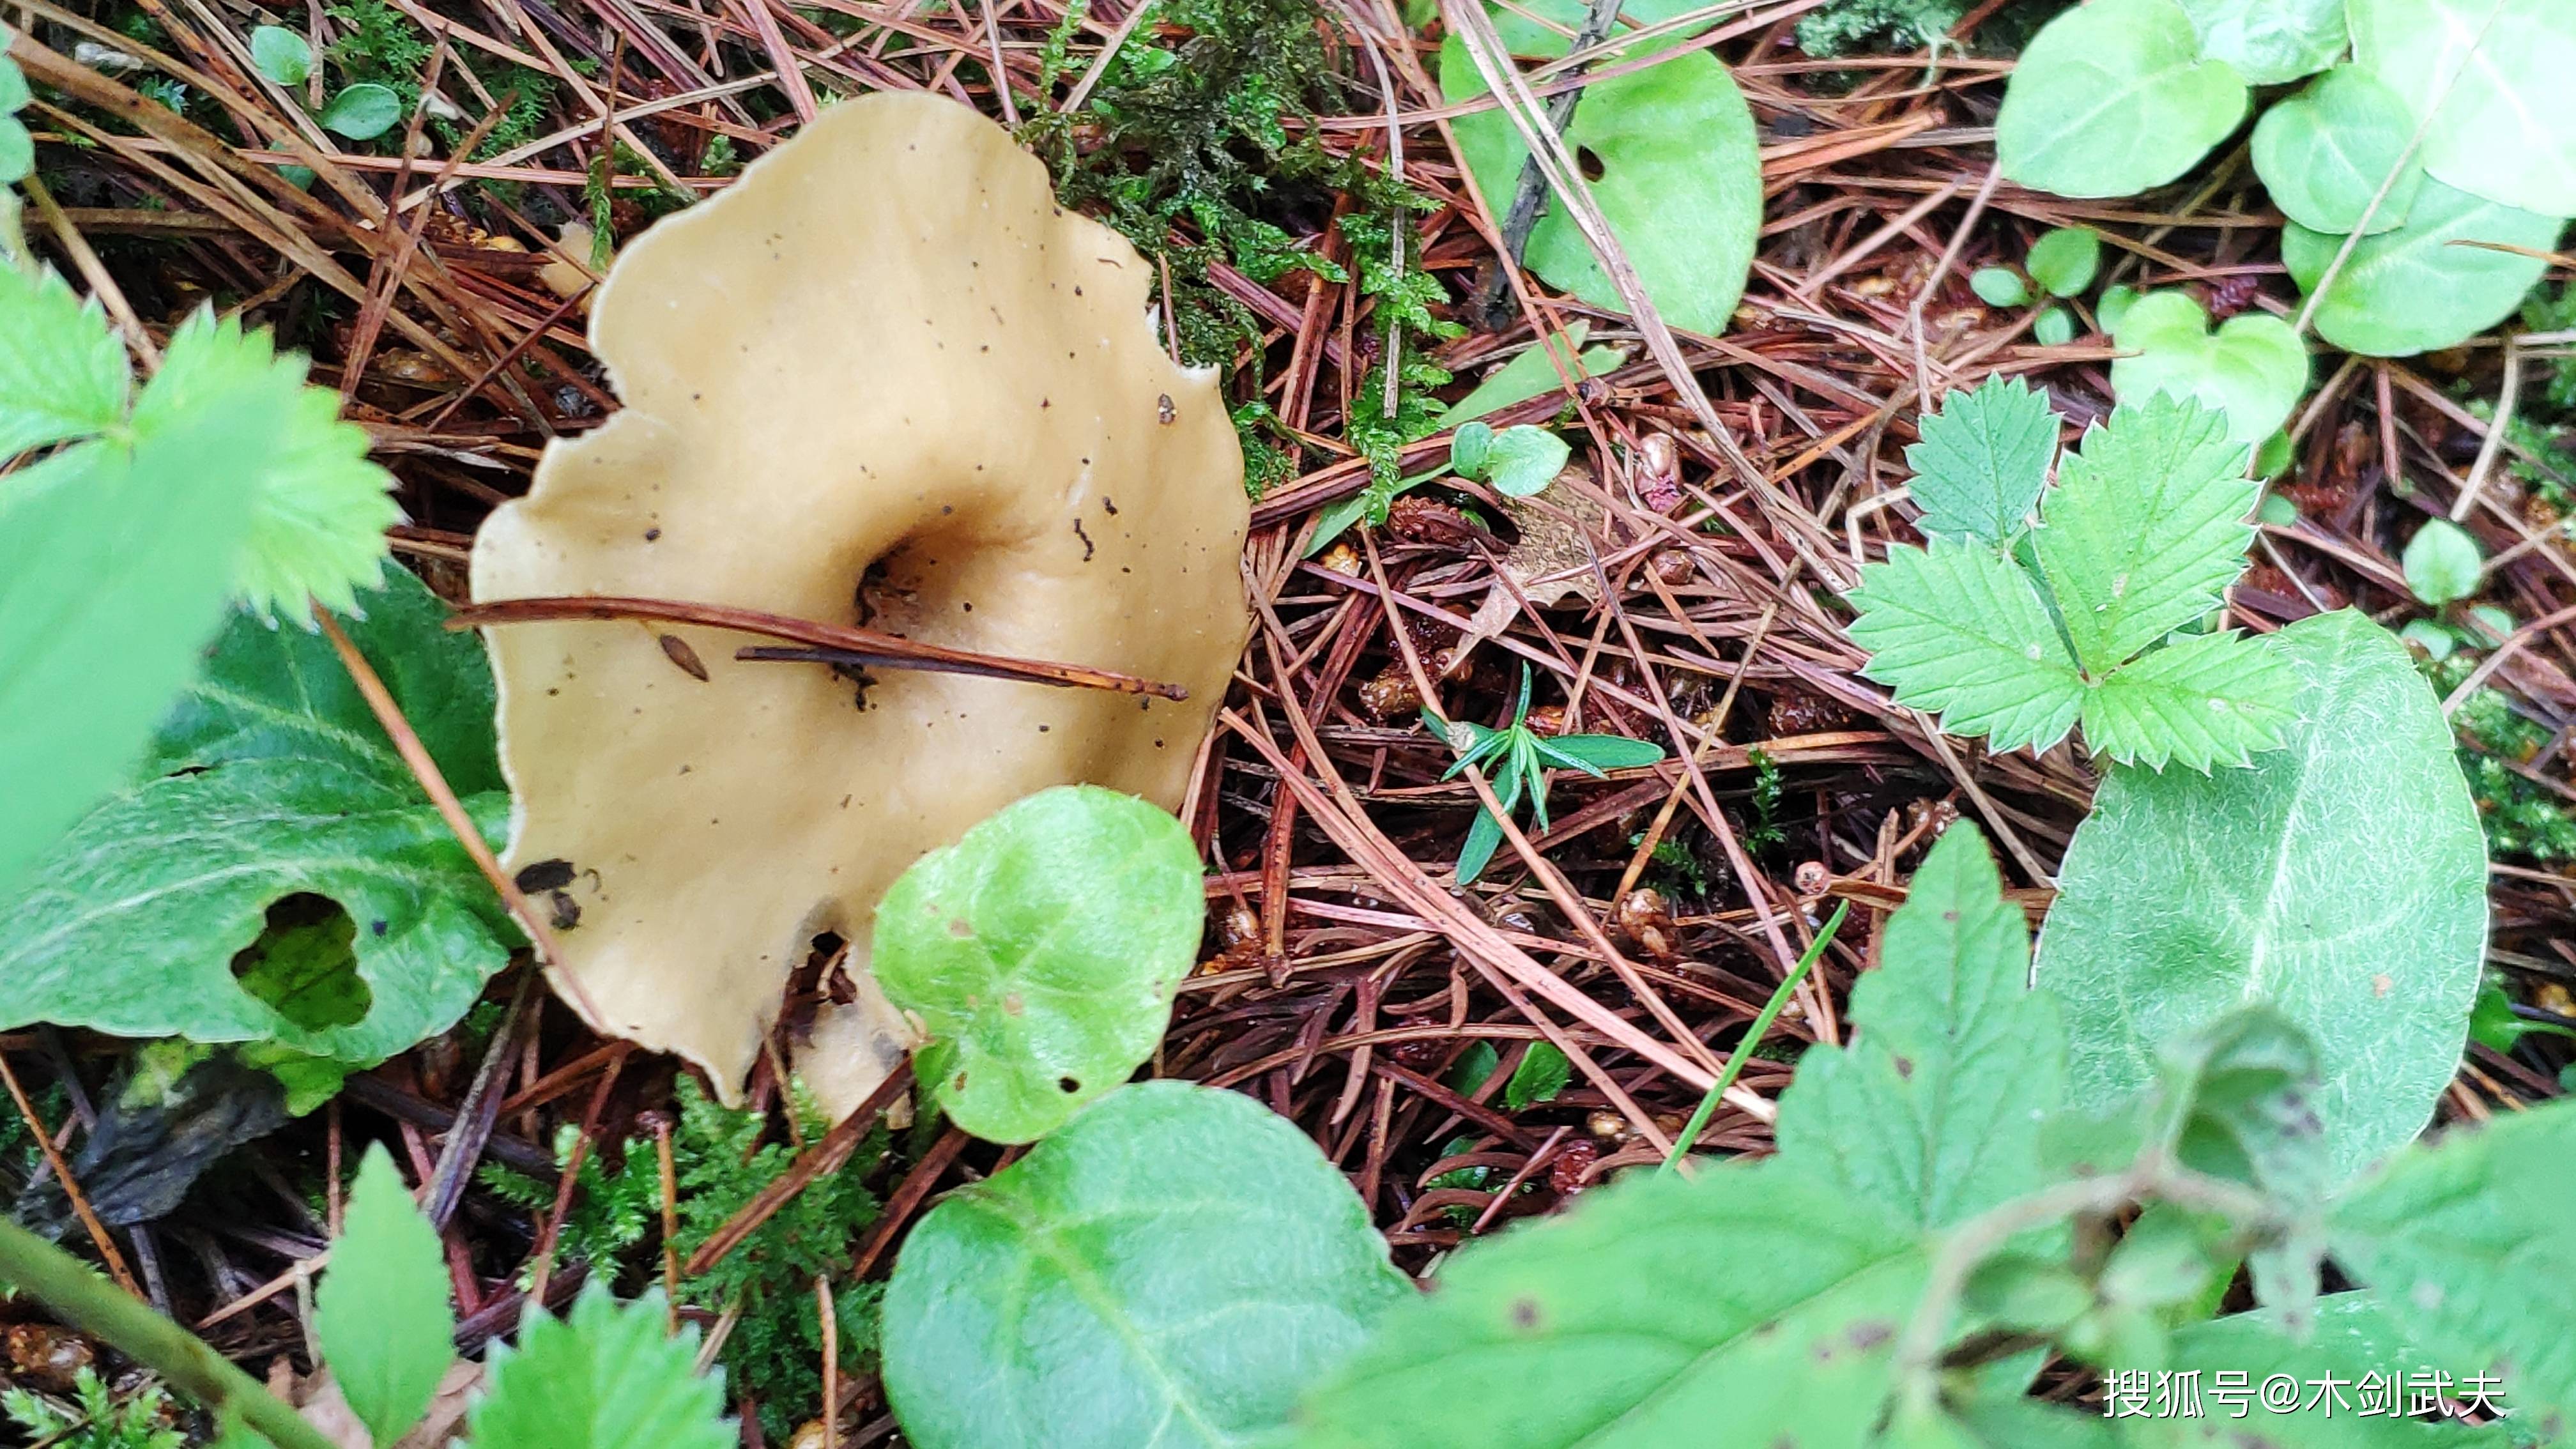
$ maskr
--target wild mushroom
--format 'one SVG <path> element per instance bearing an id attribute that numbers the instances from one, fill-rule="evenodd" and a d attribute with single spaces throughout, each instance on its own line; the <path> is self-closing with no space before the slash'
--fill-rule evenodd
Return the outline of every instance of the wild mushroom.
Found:
<path id="1" fill-rule="evenodd" d="M 735 1098 L 817 936 L 847 938 L 858 1001 L 823 1007 L 800 1066 L 827 1108 L 848 1110 L 900 1060 L 910 1035 L 865 972 L 871 910 L 904 868 L 1011 800 L 1061 782 L 1105 784 L 1174 807 L 1248 631 L 1237 561 L 1248 517 L 1238 444 L 1211 372 L 1184 370 L 1162 352 L 1149 313 L 1153 274 L 1123 238 L 1056 205 L 1043 167 L 971 110 L 927 95 L 881 94 L 835 106 L 718 197 L 662 222 L 626 250 L 598 295 L 589 330 L 626 407 L 597 432 L 549 445 L 527 497 L 494 511 L 473 551 L 477 603 L 569 594 L 683 600 L 861 626 L 959 649 L 1097 666 L 1186 687 L 1185 702 L 934 672 L 854 672 L 736 656 L 740 635 L 692 624 L 554 620 L 486 628 L 500 686 L 501 758 L 518 800 L 506 862 L 530 888 L 556 891 L 558 987 L 599 1029 L 692 1059 Z"/>

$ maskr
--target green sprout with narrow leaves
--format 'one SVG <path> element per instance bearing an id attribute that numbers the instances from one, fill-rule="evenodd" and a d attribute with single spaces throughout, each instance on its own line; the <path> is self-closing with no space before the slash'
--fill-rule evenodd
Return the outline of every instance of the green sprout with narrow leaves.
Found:
<path id="1" fill-rule="evenodd" d="M 1454 779 L 1472 766 L 1485 767 L 1496 799 L 1504 813 L 1516 812 L 1525 793 L 1530 797 L 1533 818 L 1542 831 L 1548 826 L 1546 768 L 1572 768 L 1598 779 L 1609 769 L 1656 764 L 1666 756 L 1662 747 L 1651 742 L 1603 734 L 1542 735 L 1527 725 L 1532 689 L 1531 671 L 1525 663 L 1510 723 L 1499 730 L 1466 721 L 1447 721 L 1425 708 L 1424 723 L 1460 754 L 1441 779 Z M 1502 840 L 1501 826 L 1492 811 L 1480 810 L 1456 863 L 1456 879 L 1461 886 L 1477 879 Z"/>

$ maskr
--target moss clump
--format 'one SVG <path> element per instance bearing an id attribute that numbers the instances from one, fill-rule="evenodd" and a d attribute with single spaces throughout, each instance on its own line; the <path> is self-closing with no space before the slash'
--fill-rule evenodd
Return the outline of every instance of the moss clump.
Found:
<path id="1" fill-rule="evenodd" d="M 1965 0 L 1830 0 L 1799 19 L 1795 32 L 1800 50 L 1815 58 L 1836 58 L 1849 55 L 1933 48 L 1946 44 L 1947 33 L 1971 7 Z M 2016 0 L 1981 25 L 1977 37 L 1986 46 L 2016 51 L 2048 18 L 2066 7 L 2070 0 Z"/>
<path id="2" fill-rule="evenodd" d="M 2552 742 L 2553 731 L 2515 711 L 2503 692 L 2482 686 L 2463 701 L 2451 720 L 2460 742 L 2459 757 L 2485 830 L 2491 855 L 2551 863 L 2576 859 L 2576 816 L 2562 799 L 2512 767 L 2531 763 Z M 2456 655 L 2427 667 L 2437 689 L 2455 689 L 2475 665 L 2467 656 Z"/>

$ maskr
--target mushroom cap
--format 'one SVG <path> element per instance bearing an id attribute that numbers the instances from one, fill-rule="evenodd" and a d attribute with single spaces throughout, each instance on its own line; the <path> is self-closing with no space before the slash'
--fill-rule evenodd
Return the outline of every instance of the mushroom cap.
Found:
<path id="1" fill-rule="evenodd" d="M 960 649 L 1092 665 L 1186 686 L 1184 702 L 911 670 L 879 672 L 864 689 L 822 664 L 736 661 L 739 634 L 628 621 L 519 623 L 486 629 L 498 681 L 501 761 L 516 796 L 507 867 L 559 862 L 560 977 L 593 1027 L 697 1062 L 734 1101 L 817 935 L 847 938 L 861 1000 L 823 1011 L 801 1065 L 825 1106 L 846 1111 L 901 1059 L 909 1034 L 864 970 L 872 910 L 903 869 L 1007 803 L 1052 784 L 1099 783 L 1175 808 L 1249 630 L 1238 561 L 1249 516 L 1238 443 L 1212 371 L 1182 369 L 1161 350 L 1149 316 L 1153 269 L 1115 232 L 1056 206 L 1044 167 L 971 109 L 928 95 L 887 93 L 835 105 L 717 197 L 659 223 L 620 257 L 594 306 L 589 334 L 626 407 L 594 433 L 549 445 L 526 497 L 494 511 L 473 548 L 470 584 L 478 603 L 567 593 L 681 599 L 866 626 Z M 674 660 L 693 651 L 703 681 Z"/>

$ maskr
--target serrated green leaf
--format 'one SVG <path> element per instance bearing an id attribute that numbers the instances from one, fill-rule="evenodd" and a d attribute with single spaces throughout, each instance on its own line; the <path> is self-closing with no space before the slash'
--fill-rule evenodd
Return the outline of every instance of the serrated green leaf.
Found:
<path id="1" fill-rule="evenodd" d="M 2053 297 L 2074 297 L 2090 287 L 2097 273 L 2100 256 L 2100 235 L 2087 226 L 2053 228 L 2035 241 L 2024 262 L 2031 277 Z"/>
<path id="2" fill-rule="evenodd" d="M 1857 1044 L 1808 1050 L 1781 1102 L 1776 1130 L 1781 1152 L 1903 1221 L 1929 1229 L 1946 1227 L 2043 1184 L 2035 1146 L 2041 1120 L 2063 1103 L 2065 1048 L 2058 1004 L 2050 993 L 2029 989 L 2029 932 L 2020 908 L 2003 899 L 1999 874 L 1977 828 L 1963 821 L 1949 826 L 1913 877 L 1905 904 L 1888 919 L 1880 950 L 1882 964 L 1854 988 L 1851 1011 Z"/>
<path id="3" fill-rule="evenodd" d="M 2343 0 L 2180 0 L 2200 38 L 2202 54 L 2228 63 L 2249 85 L 2272 85 L 2298 79 L 2332 65 L 2350 44 Z"/>
<path id="4" fill-rule="evenodd" d="M 2256 125 L 2251 142 L 2251 159 L 2273 200 L 2294 223 L 2322 232 L 2349 233 L 2367 216 L 2371 234 L 2394 229 L 2406 222 L 2423 180 L 2423 169 L 2407 153 L 2417 125 L 2403 98 L 2358 66 L 2344 65 L 2331 70 L 2297 94 L 2272 106 Z"/>
<path id="5" fill-rule="evenodd" d="M 1252 1443 L 1282 1421 L 1298 1391 L 1346 1359 L 1385 1310 L 1414 1295 L 1345 1179 L 1292 1124 L 1237 1094 L 1173 1081 L 1127 1086 L 1089 1108 L 1003 1173 L 949 1195 L 909 1232 L 885 1296 L 885 1387 L 910 1444 L 933 1449 L 1045 1444 L 1060 1449 L 1210 1449 Z"/>
<path id="6" fill-rule="evenodd" d="M 2436 517 L 2419 526 L 2403 552 L 2401 563 L 2408 588 L 2423 605 L 2436 608 L 2476 594 L 2482 583 L 2483 552 L 2473 537 L 2449 520 Z"/>
<path id="7" fill-rule="evenodd" d="M 374 1144 L 365 1154 L 349 1194 L 343 1231 L 333 1244 L 331 1261 L 316 1294 L 313 1323 L 322 1354 L 349 1405 L 378 1445 L 389 1446 L 421 1419 L 455 1355 L 446 1259 L 439 1235 L 419 1210 L 383 1144 Z"/>
<path id="8" fill-rule="evenodd" d="M 2395 1404 L 2400 1411 L 2412 1403 L 2406 1377 L 2433 1367 L 2374 1294 L 2348 1291 L 2320 1299 L 2310 1331 L 2297 1335 L 2270 1310 L 2236 1314 L 2179 1328 L 2171 1339 L 2170 1372 L 2197 1373 L 2202 1413 L 2197 1419 L 2172 1421 L 2185 1445 L 2220 1445 L 2243 1449 L 2251 1424 L 2296 1425 L 2294 1444 L 2312 1449 L 2501 1449 L 2513 1440 L 2505 1424 L 2428 1423 L 2390 1415 L 2389 1380 L 2397 1380 Z M 2289 1419 L 2250 1401 L 2240 1414 L 2208 1394 L 2220 1372 L 2245 1375 L 2249 1388 L 2257 1388 L 2277 1374 L 2298 1382 L 2304 1411 Z M 2340 1402 L 2327 1413 L 2327 1394 Z M 2145 1409 L 2153 1409 L 2151 1380 Z"/>
<path id="9" fill-rule="evenodd" d="M 32 102 L 32 93 L 16 63 L 4 53 L 14 33 L 7 26 L 0 26 L 0 115 L 18 112 Z"/>
<path id="10" fill-rule="evenodd" d="M 1558 370 L 1560 364 L 1578 381 L 1617 369 L 1628 356 L 1624 349 L 1607 346 L 1583 348 L 1590 323 L 1576 320 L 1563 331 L 1546 338 L 1546 347 L 1530 346 L 1485 376 L 1475 388 L 1441 414 L 1434 425 L 1434 432 L 1448 430 L 1527 400 L 1560 390 L 1565 384 Z"/>
<path id="11" fill-rule="evenodd" d="M 2566 80 L 2576 69 L 2576 17 L 2561 0 L 2350 0 L 2350 16 L 2356 62 L 2391 87 L 2419 120 L 2431 111 L 2421 139 L 2421 160 L 2436 180 L 2505 205 L 2553 216 L 2576 215 L 2576 90 Z"/>
<path id="12" fill-rule="evenodd" d="M 2113 392 L 2123 402 L 2139 401 L 2158 393 L 2194 399 L 2226 416 L 2228 437 L 2250 448 L 2281 429 L 2306 389 L 2311 365 L 2305 348 L 2289 324 L 2265 312 L 2245 312 L 2211 330 L 2201 306 L 2185 292 L 2169 291 L 2142 296 L 2126 311 L 2114 337 L 2119 348 L 2137 355 L 2120 357 L 2112 363 Z"/>
<path id="13" fill-rule="evenodd" d="M 1672 326 L 1712 335 L 1726 331 L 1748 276 L 1763 207 L 1757 135 L 1750 110 L 1727 68 L 1705 49 L 1693 47 L 1640 70 L 1591 82 L 1563 137 L 1568 148 L 1588 151 L 1603 168 L 1590 191 L 1650 298 Z M 1550 207 L 1530 233 L 1525 262 L 1540 277 L 1598 307 L 1624 312 L 1624 303 L 1562 207 Z M 1458 147 L 1485 197 L 1507 206 L 1528 152 L 1507 116 L 1488 109 L 1453 121 Z M 1562 57 L 1585 12 L 1580 0 L 1529 0 L 1495 10 L 1497 26 L 1516 57 Z M 1439 79 L 1444 98 L 1453 104 L 1484 97 L 1488 90 L 1461 40 L 1452 35 L 1440 51 Z M 1625 18 L 1645 25 L 1692 10 L 1686 0 L 1628 4 Z M 1687 35 L 1668 35 L 1637 44 L 1605 65 L 1685 46 Z M 1511 13 L 1522 9 L 1565 27 L 1556 32 Z"/>
<path id="14" fill-rule="evenodd" d="M 12 116 L 0 114 L 0 187 L 12 186 L 33 172 L 34 150 L 32 137 L 22 122 Z M 14 195 L 0 194 L 0 225 L 10 224 L 14 220 L 16 201 Z M 0 61 L 0 68 L 8 68 L 6 61 Z"/>
<path id="15" fill-rule="evenodd" d="M 516 930 L 366 708 L 326 639 L 238 614 L 148 750 L 140 782 L 100 805 L 48 854 L 18 898 L 0 905 L 0 1022 L 47 1020 L 135 1037 L 179 1035 L 202 1041 L 275 1041 L 315 1055 L 370 1064 L 454 1024 L 505 960 Z M 344 627 L 390 688 L 470 813 L 497 846 L 510 804 L 492 753 L 492 677 L 478 642 L 443 629 L 444 608 L 414 577 L 397 570 Z M 361 1022 L 309 1029 L 243 989 L 234 976 L 233 957 L 260 937 L 276 902 L 307 893 L 337 901 L 357 923 L 355 953 L 374 1005 Z M 185 460 L 188 482 L 202 488 L 202 449 Z M 168 435 L 174 444 L 196 436 L 183 424 Z"/>
<path id="16" fill-rule="evenodd" d="M 310 77 L 313 57 L 310 44 L 297 32 L 276 25 L 261 25 L 251 31 L 250 48 L 254 65 L 268 80 L 282 87 L 301 86 Z"/>
<path id="17" fill-rule="evenodd" d="M 354 610 L 356 592 L 377 587 L 388 552 L 385 531 L 403 517 L 390 495 L 395 480 L 369 461 L 365 429 L 339 419 L 339 399 L 331 390 L 302 385 L 309 362 L 299 354 L 278 355 L 267 331 L 245 331 L 237 318 L 219 320 L 203 308 L 173 332 L 161 368 L 136 401 L 131 427 L 145 439 L 206 405 L 210 396 L 261 378 L 273 385 L 281 441 L 255 473 L 260 504 L 236 593 L 248 607 L 265 616 L 304 622 L 311 599 L 338 614 Z"/>
<path id="18" fill-rule="evenodd" d="M 1850 600 L 1859 612 L 1848 632 L 1871 655 L 1864 675 L 1891 688 L 1901 705 L 1941 713 L 1943 729 L 1952 734 L 1989 736 L 1993 749 L 2047 748 L 2067 736 L 2082 706 L 2085 686 L 2041 597 L 2027 574 L 1986 547 L 1934 538 L 1928 549 L 1892 547 L 1885 562 L 1866 566 Z"/>
<path id="19" fill-rule="evenodd" d="M 1981 539 L 1999 545 L 2022 530 L 2040 495 L 2057 452 L 2058 420 L 2044 393 L 2034 392 L 2022 379 L 1991 376 L 1973 389 L 1946 394 L 1938 411 L 1919 418 L 1920 441 L 1904 451 L 1914 475 L 1909 490 L 1923 513 L 1917 527 L 1925 534 Z"/>
<path id="20" fill-rule="evenodd" d="M 276 442 L 265 413 L 250 407 L 206 412 L 133 450 L 103 442 L 73 449 L 0 481 L 0 799 L 0 898 L 12 894 L 27 872 L 98 800 L 124 782 L 162 714 L 196 668 L 204 642 L 217 628 L 253 508 L 242 491 L 208 483 L 253 466 Z M 15 981 L 0 981 L 0 1001 L 14 995 Z M 120 941 L 112 948 L 120 959 L 134 943 Z"/>
<path id="21" fill-rule="evenodd" d="M 918 1075 L 958 1126 L 994 1142 L 1034 1141 L 1125 1080 L 1160 1042 L 1179 983 L 1191 968 L 1204 923 L 1203 872 L 1189 834 L 1167 813 L 1146 801 L 1098 786 L 1067 786 L 1042 791 L 1007 806 L 908 869 L 877 907 L 872 970 L 892 1004 L 919 1017 L 931 1039 L 915 1056 Z"/>
<path id="22" fill-rule="evenodd" d="M 2164 184 L 2179 177 L 2238 125 L 2250 101 L 2245 81 L 2224 61 L 2204 57 L 2190 15 L 2174 0 L 2092 0 L 2053 19 L 2023 50 L 1996 121 L 1996 152 L 2007 180 L 2076 198 L 2126 196 Z"/>
<path id="23" fill-rule="evenodd" d="M 2117 670 L 2089 689 L 2081 718 L 2085 741 L 2096 754 L 2127 764 L 2161 770 L 2170 762 L 2205 772 L 2217 765 L 2245 765 L 2254 752 L 2279 748 L 2296 719 L 2288 704 L 2298 689 L 2298 672 L 2261 638 L 2228 633 L 2181 637 Z"/>
<path id="24" fill-rule="evenodd" d="M 1530 1046 L 1506 1083 L 1503 1096 L 1506 1109 L 1513 1112 L 1550 1102 L 1570 1084 L 1572 1072 L 1570 1060 L 1562 1050 L 1545 1041 L 1534 1041 Z"/>
<path id="25" fill-rule="evenodd" d="M 2576 1423 L 2576 1316 L 2566 1286 L 2576 1280 L 2576 1236 L 2569 1232 L 2569 1204 L 2576 1201 L 2576 1103 L 2563 1101 L 2500 1114 L 2480 1129 L 2454 1129 L 2435 1144 L 2407 1149 L 2336 1203 L 2330 1226 L 2335 1260 L 2376 1292 L 2404 1333 L 2459 1378 L 2481 1370 L 2500 1372 L 2512 1422 L 2550 1440 Z"/>
<path id="26" fill-rule="evenodd" d="M 666 1329 L 666 1309 L 658 1289 L 629 1304 L 619 1304 L 596 1277 L 587 1285 L 565 1321 L 538 1310 L 524 1317 L 517 1345 L 495 1345 L 488 1360 L 488 1390 L 469 1412 L 468 1449 L 732 1449 L 739 1441 L 733 1423 L 724 1417 L 722 1375 L 695 1372 L 698 1331 L 692 1324 L 673 1337 Z"/>
<path id="27" fill-rule="evenodd" d="M 388 87 L 371 81 L 347 86 L 331 99 L 316 118 L 326 128 L 350 140 L 367 141 L 382 135 L 403 120 L 404 108 L 401 98 Z"/>
<path id="28" fill-rule="evenodd" d="M 1508 497 L 1531 497 L 1545 490 L 1565 466 L 1572 452 L 1568 444 L 1552 432 L 1535 426 L 1517 425 L 1494 434 L 1488 462 L 1488 475 L 1496 491 Z"/>
<path id="29" fill-rule="evenodd" d="M 2484 840 L 2436 700 L 2395 637 L 2348 610 L 2303 620 L 2272 637 L 2302 681 L 2290 707 L 2300 720 L 2284 748 L 2257 756 L 2250 768 L 2212 774 L 2114 768 L 2068 850 L 2038 956 L 2038 978 L 2067 1002 L 2073 1099 L 2100 1110 L 2149 1085 L 2159 1045 L 2251 1000 L 2272 1003 L 2318 1043 L 2326 1066 L 2317 1101 L 2328 1127 L 2338 1178 L 2348 1177 L 2414 1136 L 2454 1074 L 2479 976 L 2486 922 Z"/>
<path id="30" fill-rule="evenodd" d="M 2251 449 L 2230 439 L 2227 418 L 2192 401 L 2159 392 L 2138 403 L 2123 403 L 2061 462 L 2058 486 L 2044 499 L 2035 553 L 2053 591 L 2077 660 L 2097 678 L 2216 606 L 2223 591 L 2243 570 L 2259 486 L 2246 473 Z"/>
<path id="31" fill-rule="evenodd" d="M 2553 251 L 2565 224 L 2560 218 L 2515 209 L 2428 179 L 2421 187 L 2402 227 L 2361 239 L 2314 305 L 2313 322 L 2319 335 L 2341 349 L 2369 356 L 2404 356 L 2454 346 L 2512 315 L 2548 267 L 2540 257 L 2468 243 L 2491 242 L 2538 252 Z M 2304 292 L 2315 293 L 2346 238 L 2292 224 L 2283 228 L 2283 263 Z"/>
<path id="32" fill-rule="evenodd" d="M 59 276 L 45 270 L 29 271 L 0 261 L 0 463 L 35 447 L 98 435 L 123 422 L 129 383 L 125 349 L 96 304 L 85 304 Z M 0 480 L 0 494 L 24 485 L 18 479 Z"/>
<path id="33" fill-rule="evenodd" d="M 1634 1449 L 1715 1442 L 1834 1449 L 1866 1443 L 1884 1410 L 1893 1345 L 1923 1291 L 1926 1257 L 1913 1236 L 1832 1185 L 1779 1162 L 1711 1169 L 1695 1181 L 1664 1174 L 1626 1180 L 1594 1194 L 1574 1213 L 1467 1246 L 1442 1268 L 1437 1292 L 1392 1311 L 1353 1364 L 1315 1389 L 1296 1418 L 1299 1449 L 1440 1449 L 1508 1445 L 1515 1449 Z"/>

